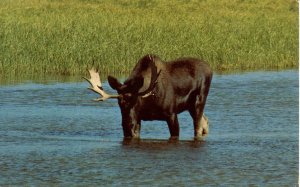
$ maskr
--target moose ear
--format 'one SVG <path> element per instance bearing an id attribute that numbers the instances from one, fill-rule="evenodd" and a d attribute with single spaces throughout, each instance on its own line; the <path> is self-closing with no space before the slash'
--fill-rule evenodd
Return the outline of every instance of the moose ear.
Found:
<path id="1" fill-rule="evenodd" d="M 108 80 L 110 87 L 116 90 L 119 90 L 122 85 L 115 77 L 109 76 L 108 75 Z"/>

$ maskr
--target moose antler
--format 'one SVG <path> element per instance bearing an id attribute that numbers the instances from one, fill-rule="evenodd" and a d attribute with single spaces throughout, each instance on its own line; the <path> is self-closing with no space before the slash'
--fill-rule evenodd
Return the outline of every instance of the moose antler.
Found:
<path id="1" fill-rule="evenodd" d="M 149 97 L 147 96 L 153 95 L 153 90 L 155 87 L 157 83 L 157 80 L 161 72 L 161 69 L 158 73 L 157 70 L 157 68 L 154 63 L 153 61 L 151 64 L 150 62 L 151 72 L 151 79 L 149 87 L 148 87 L 145 91 L 138 93 L 143 98 Z"/>
<path id="2" fill-rule="evenodd" d="M 97 99 L 94 99 L 94 101 L 103 101 L 110 98 L 119 98 L 119 95 L 111 95 L 107 93 L 103 90 L 99 74 L 97 70 L 93 68 L 89 70 L 88 69 L 91 78 L 90 79 L 83 77 L 86 80 L 90 83 L 91 87 L 87 89 L 89 89 L 95 92 L 96 93 L 101 94 L 99 95 L 103 96 Z"/>

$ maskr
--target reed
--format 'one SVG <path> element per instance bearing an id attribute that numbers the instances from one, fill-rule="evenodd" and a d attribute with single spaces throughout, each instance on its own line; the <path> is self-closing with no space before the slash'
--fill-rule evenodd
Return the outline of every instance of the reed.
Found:
<path id="1" fill-rule="evenodd" d="M 215 71 L 282 69 L 298 67 L 298 4 L 296 0 L 246 0 L 212 0 L 206 1 L 180 0 L 176 1 L 160 0 L 110 0 L 106 1 L 94 0 L 1 0 L 0 7 L 0 75 L 11 74 L 47 74 L 80 75 L 85 73 L 85 69 L 93 64 L 100 66 L 103 73 L 128 73 L 140 57 L 148 53 L 156 54 L 164 60 L 171 60 L 183 56 L 199 57 L 210 63 Z"/>

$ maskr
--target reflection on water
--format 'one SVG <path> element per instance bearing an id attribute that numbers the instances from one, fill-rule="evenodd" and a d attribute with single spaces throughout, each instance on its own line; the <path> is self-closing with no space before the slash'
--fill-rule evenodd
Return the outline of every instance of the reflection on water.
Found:
<path id="1" fill-rule="evenodd" d="M 232 75 L 215 75 L 205 112 L 210 120 L 210 133 L 206 140 L 201 142 L 193 141 L 193 128 L 191 119 L 188 113 L 182 113 L 179 117 L 181 132 L 179 141 L 168 141 L 169 135 L 167 125 L 163 122 L 155 121 L 142 123 L 141 140 L 123 140 L 122 131 L 120 123 L 121 117 L 116 101 L 111 100 L 101 103 L 95 103 L 90 100 L 97 96 L 85 89 L 88 85 L 84 82 L 67 83 L 63 82 L 51 82 L 47 84 L 30 83 L 13 85 L 8 84 L 0 86 L 0 186 L 12 185 L 21 186 L 27 185 L 46 186 L 52 185 L 69 186 L 73 185 L 88 186 L 122 186 L 168 186 L 172 185 L 181 186 L 250 186 L 295 186 L 298 182 L 298 71 L 286 71 L 284 72 L 260 72 Z M 106 83 L 104 88 L 109 89 Z"/>

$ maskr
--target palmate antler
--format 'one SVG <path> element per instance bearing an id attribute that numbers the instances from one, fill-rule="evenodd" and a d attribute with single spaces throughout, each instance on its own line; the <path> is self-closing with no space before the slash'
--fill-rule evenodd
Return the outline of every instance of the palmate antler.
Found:
<path id="1" fill-rule="evenodd" d="M 159 71 L 159 73 L 154 76 L 156 77 L 152 79 L 151 77 L 151 82 L 148 88 L 148 89 L 141 93 L 138 94 L 143 98 L 150 97 L 148 96 L 154 95 L 153 91 L 157 83 L 157 80 L 159 75 L 161 71 Z M 153 74 L 152 77 L 154 77 Z"/>
<path id="2" fill-rule="evenodd" d="M 90 83 L 91 87 L 89 89 L 95 92 L 96 93 L 100 94 L 102 97 L 94 100 L 97 101 L 103 101 L 110 98 L 119 98 L 119 95 L 112 95 L 107 93 L 103 90 L 99 74 L 97 70 L 93 68 L 89 70 L 88 69 L 91 78 L 90 79 L 83 77 L 86 80 Z"/>
<path id="3" fill-rule="evenodd" d="M 161 70 L 158 72 L 154 62 L 153 61 L 151 64 L 150 62 L 151 74 L 151 79 L 149 87 L 144 91 L 137 94 L 139 94 L 143 98 L 150 97 L 148 96 L 153 95 L 153 91 L 157 83 L 157 80 L 161 72 Z M 152 59 L 150 55 L 149 56 L 150 60 L 152 61 Z"/>

